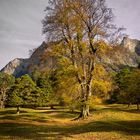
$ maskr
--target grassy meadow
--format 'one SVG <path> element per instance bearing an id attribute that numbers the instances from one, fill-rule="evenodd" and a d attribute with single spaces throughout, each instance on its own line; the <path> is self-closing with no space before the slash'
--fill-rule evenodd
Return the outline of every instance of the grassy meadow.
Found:
<path id="1" fill-rule="evenodd" d="M 95 109 L 92 110 L 90 117 L 86 120 L 72 121 L 78 114 L 77 112 L 71 113 L 68 109 L 64 108 L 58 107 L 52 110 L 46 108 L 42 109 L 29 109 L 21 108 L 21 112 L 19 115 L 15 114 L 17 109 L 13 108 L 7 108 L 0 111 L 0 140 L 24 140 L 22 139 L 31 140 L 46 140 L 44 139 L 51 140 L 140 140 L 140 112 L 135 109 L 135 106 L 132 106 L 128 109 L 126 105 L 118 105 L 95 105 Z"/>

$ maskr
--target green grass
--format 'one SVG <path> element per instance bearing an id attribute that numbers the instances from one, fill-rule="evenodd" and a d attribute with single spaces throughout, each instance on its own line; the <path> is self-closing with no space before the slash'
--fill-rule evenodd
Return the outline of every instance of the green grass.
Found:
<path id="1" fill-rule="evenodd" d="M 24 139 L 41 140 L 46 140 L 44 139 L 50 140 L 54 139 L 55 140 L 140 140 L 140 112 L 136 110 L 134 106 L 128 109 L 125 105 L 96 105 L 94 111 L 91 111 L 91 116 L 87 120 L 75 121 L 71 121 L 79 114 L 75 113 L 70 113 L 68 109 L 57 108 L 54 110 L 39 110 L 27 109 L 23 109 L 19 115 L 15 114 L 15 108 L 10 108 L 0 110 L 0 140 L 20 140 Z"/>

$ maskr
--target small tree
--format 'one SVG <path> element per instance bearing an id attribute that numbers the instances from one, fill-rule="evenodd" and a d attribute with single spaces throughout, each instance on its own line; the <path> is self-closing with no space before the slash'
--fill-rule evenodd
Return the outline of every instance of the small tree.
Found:
<path id="1" fill-rule="evenodd" d="M 94 71 L 94 76 L 95 74 L 93 81 L 92 87 L 92 91 L 93 95 L 99 98 L 103 101 L 105 101 L 109 99 L 110 98 L 110 94 L 109 94 L 113 89 L 113 80 L 110 73 L 107 71 L 105 69 L 102 65 L 97 65 Z"/>
<path id="2" fill-rule="evenodd" d="M 137 109 L 139 109 L 140 97 L 140 91 L 139 87 L 140 83 L 140 70 L 136 69 L 132 69 L 131 71 L 126 69 L 122 71 L 116 76 L 118 76 L 117 78 L 117 82 L 119 86 L 120 90 L 119 101 L 125 103 L 129 104 L 127 105 L 129 106 L 131 104 L 137 104 Z"/>
<path id="3" fill-rule="evenodd" d="M 14 86 L 13 85 L 9 93 L 8 100 L 8 104 L 12 106 L 17 106 L 17 112 L 19 112 L 19 107 L 21 106 L 30 107 L 34 107 L 38 105 L 38 102 L 37 102 L 40 95 L 40 92 L 36 85 L 32 80 L 29 75 L 25 75 L 21 77 L 16 79 Z"/>
<path id="4" fill-rule="evenodd" d="M 5 103 L 7 99 L 7 93 L 10 88 L 14 83 L 14 79 L 15 80 L 13 76 L 3 73 L 0 73 L 0 108 L 4 108 L 5 107 Z"/>
<path id="5" fill-rule="evenodd" d="M 8 99 L 8 103 L 10 106 L 14 106 L 17 107 L 17 114 L 21 113 L 20 112 L 20 106 L 23 105 L 23 99 L 18 95 L 19 93 L 14 92 L 11 94 L 10 95 Z"/>
<path id="6" fill-rule="evenodd" d="M 36 83 L 36 84 L 40 91 L 40 95 L 38 99 L 38 105 L 41 106 L 46 106 L 48 105 L 52 107 L 53 109 L 53 104 L 56 104 L 55 97 L 54 92 L 53 94 L 52 82 L 50 78 L 50 74 L 46 73 L 38 72 L 36 70 L 36 72 L 32 74 L 33 81 L 34 79 Z"/>

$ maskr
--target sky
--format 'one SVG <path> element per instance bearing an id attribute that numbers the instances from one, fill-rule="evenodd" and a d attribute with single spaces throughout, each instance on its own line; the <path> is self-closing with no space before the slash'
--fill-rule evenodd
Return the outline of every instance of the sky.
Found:
<path id="1" fill-rule="evenodd" d="M 28 58 L 29 56 L 29 50 L 32 50 L 33 48 L 37 48 L 42 42 L 44 40 L 44 36 L 42 34 L 42 26 L 41 21 L 45 15 L 44 10 L 47 5 L 48 0 L 0 0 L 0 69 L 6 65 L 7 63 L 15 58 Z M 123 26 L 123 27 L 127 28 L 126 33 L 132 38 L 140 39 L 140 7 L 139 9 L 140 4 L 140 0 L 107 0 L 107 3 L 109 7 L 113 8 L 113 11 L 115 15 L 115 24 L 121 27 Z"/>

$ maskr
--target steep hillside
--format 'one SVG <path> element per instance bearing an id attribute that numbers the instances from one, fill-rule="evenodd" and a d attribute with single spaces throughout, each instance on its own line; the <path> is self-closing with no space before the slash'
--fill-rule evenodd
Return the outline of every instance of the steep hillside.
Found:
<path id="1" fill-rule="evenodd" d="M 28 65 L 27 69 L 28 73 L 32 73 L 34 70 L 45 71 L 49 70 L 55 67 L 56 62 L 54 58 L 52 57 L 50 52 L 51 50 L 51 45 L 47 44 L 44 42 L 40 45 L 41 46 L 36 49 L 28 60 Z"/>
<path id="2" fill-rule="evenodd" d="M 57 67 L 57 63 L 56 58 L 54 58 L 52 57 L 50 52 L 51 50 L 51 45 L 44 42 L 43 42 L 33 53 L 30 58 L 26 59 L 15 59 L 7 64 L 1 71 L 9 74 L 13 74 L 14 76 L 18 77 L 22 75 L 27 73 L 29 74 L 36 70 L 43 71 L 47 71 L 49 70 Z M 127 67 L 138 67 L 140 62 L 140 41 L 132 39 L 125 37 L 122 42 L 120 47 L 113 48 L 107 55 L 99 56 L 98 58 L 98 62 L 100 62 L 109 70 L 117 71 L 122 68 Z"/>
<path id="3" fill-rule="evenodd" d="M 8 63 L 1 71 L 2 72 L 9 74 L 11 74 L 17 77 L 18 77 L 27 73 L 28 59 L 17 58 L 13 60 Z"/>
<path id="4" fill-rule="evenodd" d="M 110 70 L 117 71 L 118 71 L 123 68 L 130 67 L 138 67 L 140 62 L 139 57 L 136 53 L 131 52 L 130 50 L 125 47 L 116 47 L 112 49 L 111 49 L 108 54 L 104 55 L 102 55 L 100 59 L 101 63 L 105 66 L 104 67 L 110 71 Z"/>
<path id="5" fill-rule="evenodd" d="M 9 62 L 1 71 L 2 72 L 9 74 L 11 74 L 15 76 L 16 77 L 18 77 L 25 74 L 29 74 L 36 70 L 43 71 L 49 70 L 53 68 L 56 62 L 54 58 L 50 55 L 50 46 L 44 42 L 33 52 L 33 54 L 29 57 L 31 58 L 25 59 L 21 59 L 17 58 Z"/>

